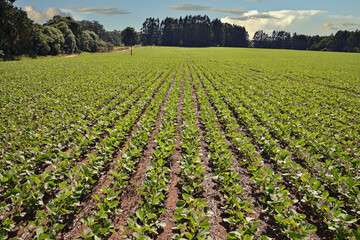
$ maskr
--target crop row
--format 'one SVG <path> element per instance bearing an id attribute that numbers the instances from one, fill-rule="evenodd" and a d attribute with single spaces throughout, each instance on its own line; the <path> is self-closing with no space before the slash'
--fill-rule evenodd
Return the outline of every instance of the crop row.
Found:
<path id="1" fill-rule="evenodd" d="M 14 215 L 24 216 L 28 213 L 33 213 L 37 210 L 36 216 L 34 221 L 29 221 L 30 225 L 39 227 L 36 234 L 39 238 L 41 234 L 46 234 L 54 237 L 56 232 L 64 227 L 64 217 L 75 213 L 80 203 L 83 196 L 87 194 L 96 182 L 99 175 L 103 172 L 120 144 L 129 132 L 135 122 L 146 108 L 155 93 L 164 80 L 159 78 L 156 83 L 146 90 L 145 94 L 132 106 L 125 116 L 114 122 L 115 127 L 106 129 L 108 135 L 103 138 L 100 137 L 98 142 L 95 142 L 95 152 L 88 154 L 88 159 L 75 166 L 71 163 L 78 160 L 71 158 L 65 154 L 58 156 L 60 160 L 57 165 L 53 165 L 54 169 L 53 173 L 45 172 L 39 176 L 32 174 L 25 183 L 18 183 L 19 187 L 12 188 L 4 197 L 9 200 L 3 208 L 8 211 L 15 211 Z M 116 113 L 108 117 L 113 120 Z M 120 107 L 119 112 L 125 112 Z M 43 208 L 47 210 L 39 210 Z"/>
<path id="2" fill-rule="evenodd" d="M 177 112 L 180 95 L 180 76 L 181 72 L 179 71 L 176 76 L 176 79 L 169 95 L 163 115 L 161 119 L 161 124 L 160 129 L 155 138 L 157 145 L 150 160 L 150 164 L 146 170 L 146 178 L 139 192 L 144 200 L 140 202 L 141 206 L 137 210 L 135 215 L 131 215 L 128 220 L 129 227 L 133 232 L 132 236 L 138 239 L 150 239 L 159 234 L 159 229 L 165 228 L 165 223 L 159 220 L 160 215 L 166 210 L 164 207 L 165 193 L 168 189 L 169 175 L 170 174 L 169 163 L 172 156 L 175 151 L 175 138 L 177 130 L 176 130 L 175 126 L 177 119 Z"/>
<path id="3" fill-rule="evenodd" d="M 106 238 L 113 233 L 115 233 L 113 221 L 117 210 L 121 210 L 118 205 L 121 198 L 122 191 L 129 183 L 130 177 L 134 172 L 145 151 L 145 148 L 149 141 L 151 135 L 154 131 L 155 123 L 157 122 L 161 107 L 166 101 L 166 96 L 171 89 L 173 83 L 172 81 L 171 85 L 167 85 L 159 90 L 159 92 L 152 101 L 147 110 L 141 118 L 137 125 L 137 129 L 131 134 L 131 138 L 126 142 L 126 146 L 121 150 L 120 155 L 116 161 L 115 160 L 114 168 L 110 170 L 112 177 L 109 182 L 109 185 L 101 189 L 101 193 L 96 194 L 92 196 L 96 201 L 96 206 L 94 211 L 89 215 L 82 218 L 82 220 L 87 227 L 82 234 L 85 239 L 102 238 Z M 170 75 L 170 78 L 175 78 L 175 76 Z"/>
<path id="4" fill-rule="evenodd" d="M 261 145 L 263 152 L 276 162 L 282 171 L 281 175 L 277 174 L 271 169 L 267 170 L 263 175 L 273 175 L 278 179 L 277 181 L 282 182 L 283 175 L 287 180 L 283 182 L 289 181 L 302 196 L 302 202 L 310 203 L 310 206 L 317 206 L 314 210 L 320 214 L 326 219 L 326 223 L 332 231 L 335 231 L 337 237 L 342 238 L 346 236 L 352 235 L 351 230 L 347 225 L 357 221 L 353 216 L 349 215 L 342 209 L 343 203 L 335 198 L 329 197 L 329 193 L 322 187 L 320 182 L 314 178 L 304 169 L 290 158 L 291 153 L 281 147 L 277 141 L 273 139 L 267 129 L 262 126 L 257 121 L 251 114 L 247 108 L 242 107 L 242 102 L 239 101 L 237 97 L 242 95 L 230 95 L 229 93 L 230 89 L 226 89 L 220 82 L 213 81 L 214 84 L 219 84 L 217 88 L 218 92 L 211 87 L 213 83 L 205 81 L 206 77 L 197 72 L 202 78 L 205 86 L 209 93 L 210 98 L 219 110 L 225 109 L 225 112 L 220 112 L 220 115 L 227 114 L 225 125 L 236 130 L 236 121 L 228 122 L 232 113 L 228 109 L 224 101 L 225 99 L 229 105 L 239 119 L 243 122 L 257 142 Z M 316 229 L 306 223 L 304 228 L 309 230 Z M 263 187 L 268 189 L 271 184 L 265 182 Z M 265 180 L 267 179 L 259 175 L 258 178 Z M 292 200 L 295 204 L 297 200 Z M 280 194 L 277 198 L 281 199 Z M 306 218 L 299 216 L 304 220 Z M 285 186 L 279 186 L 284 188 Z"/>

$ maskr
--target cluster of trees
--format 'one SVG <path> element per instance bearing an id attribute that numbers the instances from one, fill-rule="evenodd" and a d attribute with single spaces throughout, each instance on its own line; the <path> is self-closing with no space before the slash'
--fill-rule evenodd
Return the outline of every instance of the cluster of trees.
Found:
<path id="1" fill-rule="evenodd" d="M 43 25 L 36 24 L 36 26 L 33 36 L 33 52 L 38 55 L 56 55 L 61 53 L 65 53 L 69 54 L 82 51 L 89 52 L 97 52 L 103 45 L 98 35 L 92 31 L 83 29 L 80 23 L 74 20 L 70 17 L 66 17 L 54 16 L 53 18 Z"/>
<path id="2" fill-rule="evenodd" d="M 98 35 L 101 40 L 112 44 L 115 46 L 120 46 L 122 43 L 121 31 L 116 30 L 112 31 L 106 31 L 103 26 L 103 25 L 98 22 L 99 21 L 93 21 L 83 20 L 79 22 L 84 30 L 88 30 L 93 32 L 97 35 Z"/>
<path id="3" fill-rule="evenodd" d="M 179 19 L 167 17 L 167 18 L 161 21 L 157 18 L 148 18 L 146 19 L 140 32 L 141 43 L 145 45 L 172 46 L 197 47 L 219 46 L 232 47 L 247 47 L 249 42 L 247 30 L 244 27 L 223 23 L 218 19 L 210 20 L 208 16 L 203 16 L 199 15 L 193 16 L 189 15 L 184 18 L 180 17 Z"/>
<path id="4" fill-rule="evenodd" d="M 10 0 L 8 1 L 4 0 L 0 0 L 0 57 L 10 55 L 16 55 L 20 54 L 25 51 L 27 51 L 31 43 L 31 38 L 33 31 L 33 23 L 27 16 L 26 12 L 14 7 L 13 7 L 12 3 L 16 0 Z"/>
<path id="5" fill-rule="evenodd" d="M 143 24 L 140 33 L 140 37 L 142 45 L 173 46 L 196 47 L 218 46 L 233 47 L 248 47 L 263 48 L 284 49 L 307 50 L 335 51 L 342 52 L 360 52 L 360 31 L 338 31 L 335 35 L 325 36 L 310 36 L 294 33 L 292 36 L 289 32 L 283 31 L 273 31 L 271 36 L 262 30 L 257 31 L 254 35 L 253 40 L 249 42 L 249 37 L 245 27 L 223 23 L 218 19 L 210 20 L 208 16 L 203 16 L 199 15 L 195 16 L 180 17 L 179 19 L 168 17 L 161 21 L 157 18 L 147 18 Z"/>
<path id="6" fill-rule="evenodd" d="M 27 13 L 12 5 L 16 0 L 0 0 L 0 58 L 10 58 L 24 54 L 32 56 L 41 55 L 56 55 L 62 53 L 70 54 L 80 52 L 96 52 L 102 50 L 111 50 L 115 45 L 118 46 L 122 43 L 121 31 L 106 31 L 102 25 L 96 21 L 76 21 L 70 17 L 55 16 L 44 24 L 37 24 L 28 18 Z"/>
<path id="7" fill-rule="evenodd" d="M 349 52 L 360 52 L 360 31 L 347 31 L 339 30 L 335 35 L 325 36 L 309 36 L 295 33 L 291 36 L 290 32 L 280 31 L 273 31 L 272 35 L 269 35 L 262 30 L 258 30 L 254 35 L 252 42 L 252 46 L 256 48 L 288 49 L 305 50 L 326 51 Z"/>

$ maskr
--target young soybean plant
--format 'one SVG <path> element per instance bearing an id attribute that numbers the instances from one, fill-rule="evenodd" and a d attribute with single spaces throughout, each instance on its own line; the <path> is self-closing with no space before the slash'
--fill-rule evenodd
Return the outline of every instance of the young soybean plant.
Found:
<path id="1" fill-rule="evenodd" d="M 246 212 L 252 213 L 254 212 L 250 209 L 251 203 L 243 195 L 243 188 L 239 185 L 237 183 L 241 177 L 232 169 L 232 153 L 230 152 L 221 132 L 217 125 L 217 117 L 199 81 L 195 79 L 193 83 L 201 109 L 201 117 L 206 128 L 206 133 L 205 138 L 207 142 L 209 142 L 211 157 L 217 169 L 215 173 L 221 185 L 221 190 L 227 203 L 225 208 L 230 217 L 223 220 L 229 223 L 235 230 L 228 233 L 228 239 L 254 239 L 257 228 L 258 222 L 251 218 L 246 217 Z M 266 236 L 262 236 L 261 239 L 267 239 Z"/>
<path id="2" fill-rule="evenodd" d="M 178 225 L 172 229 L 179 232 L 172 237 L 175 239 L 211 239 L 209 228 L 210 228 L 209 217 L 211 213 L 207 205 L 205 205 L 208 199 L 200 197 L 203 192 L 202 183 L 204 180 L 204 175 L 205 171 L 201 165 L 200 152 L 200 135 L 198 127 L 196 126 L 197 120 L 194 110 L 194 102 L 192 98 L 188 76 L 185 77 L 183 100 L 182 103 L 183 108 L 182 113 L 181 139 L 182 157 L 180 164 L 181 169 L 180 173 L 182 189 L 182 199 L 177 202 L 175 212 L 174 219 Z"/>
<path id="3" fill-rule="evenodd" d="M 150 165 L 146 171 L 146 179 L 143 185 L 143 188 L 138 191 L 143 197 L 144 201 L 141 202 L 141 208 L 137 209 L 136 214 L 129 217 L 128 222 L 129 227 L 133 232 L 132 236 L 137 239 L 151 239 L 156 237 L 159 233 L 158 230 L 165 227 L 165 222 L 159 220 L 159 216 L 166 210 L 164 207 L 165 197 L 165 193 L 168 189 L 168 183 L 170 180 L 169 174 L 170 170 L 168 166 L 171 157 L 175 151 L 175 136 L 176 132 L 175 123 L 177 119 L 177 111 L 180 94 L 179 85 L 180 87 L 180 80 L 177 75 L 175 81 L 171 89 L 171 91 L 165 104 L 166 104 L 161 122 L 160 130 L 155 139 L 157 143 L 157 146 L 150 161 Z"/>

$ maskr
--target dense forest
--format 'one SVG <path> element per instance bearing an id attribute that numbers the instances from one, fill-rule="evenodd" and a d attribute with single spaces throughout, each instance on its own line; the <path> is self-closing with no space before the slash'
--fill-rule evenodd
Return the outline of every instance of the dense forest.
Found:
<path id="1" fill-rule="evenodd" d="M 343 52 L 360 52 L 360 31 L 350 31 L 342 30 L 338 31 L 335 35 L 325 36 L 309 36 L 295 33 L 291 36 L 290 32 L 282 31 L 273 31 L 271 36 L 261 30 L 260 30 L 255 33 L 252 41 L 250 46 L 257 48 L 289 49 L 304 50 L 330 51 Z"/>
<path id="2" fill-rule="evenodd" d="M 193 16 L 189 15 L 184 18 L 180 17 L 179 19 L 167 17 L 165 20 L 160 21 L 159 19 L 151 18 L 147 18 L 144 23 L 140 33 L 142 45 L 178 46 L 191 47 L 205 47 L 214 46 L 237 47 L 247 47 L 249 42 L 249 37 L 245 28 L 240 26 L 223 23 L 218 19 L 211 21 L 208 16 L 200 16 L 202 15 Z"/>
<path id="3" fill-rule="evenodd" d="M 26 54 L 30 56 L 43 55 L 57 55 L 62 53 L 69 54 L 83 52 L 97 52 L 103 50 L 108 50 L 112 49 L 114 45 L 119 46 L 122 40 L 120 31 L 106 31 L 102 25 L 96 21 L 76 21 L 70 17 L 53 16 L 53 18 L 42 25 L 35 23 L 29 19 L 26 12 L 12 5 L 15 0 L 0 0 L 0 58 L 11 59 L 15 56 Z"/>
<path id="4" fill-rule="evenodd" d="M 55 16 L 44 24 L 38 24 L 29 19 L 26 12 L 12 5 L 16 0 L 0 0 L 0 59 L 12 59 L 16 56 L 23 55 L 35 56 L 40 55 L 48 55 L 69 54 L 83 52 L 95 52 L 112 50 L 114 46 L 119 46 L 123 44 L 135 44 L 163 46 L 206 47 L 212 46 L 268 48 L 280 49 L 312 50 L 350 52 L 360 52 L 360 32 L 341 30 L 329 36 L 310 36 L 282 31 L 273 31 L 271 35 L 262 30 L 257 31 L 251 41 L 245 27 L 224 23 L 217 19 L 212 20 L 207 16 L 198 15 L 175 18 L 168 17 L 163 20 L 148 17 L 143 24 L 139 34 L 132 28 L 127 28 L 122 31 L 106 31 L 98 21 L 76 21 L 70 17 Z"/>
<path id="5" fill-rule="evenodd" d="M 187 16 L 184 18 L 175 19 L 169 17 L 161 21 L 154 18 L 147 18 L 140 32 L 141 42 L 144 45 L 175 46 L 194 47 L 222 46 L 227 47 L 247 47 L 262 48 L 283 49 L 306 50 L 336 51 L 341 52 L 360 52 L 360 31 L 338 31 L 335 35 L 325 36 L 308 36 L 303 34 L 291 33 L 284 31 L 273 31 L 271 36 L 262 30 L 256 31 L 251 42 L 245 27 L 223 23 L 218 19 L 211 20 L 206 16 L 199 16 Z"/>

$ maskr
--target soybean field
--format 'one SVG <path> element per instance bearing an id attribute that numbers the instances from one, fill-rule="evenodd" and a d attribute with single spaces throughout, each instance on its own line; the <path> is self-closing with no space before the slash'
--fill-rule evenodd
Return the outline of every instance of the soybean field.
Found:
<path id="1" fill-rule="evenodd" d="M 360 54 L 235 48 L 194 48 L 138 47 L 132 56 L 127 52 L 84 54 L 71 58 L 51 57 L 13 62 L 0 62 L 0 239 L 262 239 L 360 239 Z"/>

